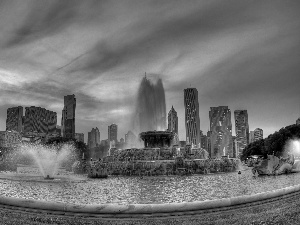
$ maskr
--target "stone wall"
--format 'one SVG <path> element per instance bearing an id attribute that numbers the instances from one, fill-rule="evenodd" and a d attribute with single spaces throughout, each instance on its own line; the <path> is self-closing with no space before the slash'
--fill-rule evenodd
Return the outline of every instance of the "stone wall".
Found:
<path id="1" fill-rule="evenodd" d="M 183 175 L 202 174 L 224 172 L 229 172 L 236 171 L 239 163 L 237 159 L 227 159 L 227 158 L 218 160 L 206 159 L 187 160 L 179 157 L 174 160 L 161 160 L 145 161 L 141 160 L 129 161 L 116 161 L 106 162 L 102 160 L 98 161 L 90 161 L 87 165 L 87 171 L 89 177 L 97 177 L 105 174 L 110 175 L 145 176 L 168 175 Z"/>

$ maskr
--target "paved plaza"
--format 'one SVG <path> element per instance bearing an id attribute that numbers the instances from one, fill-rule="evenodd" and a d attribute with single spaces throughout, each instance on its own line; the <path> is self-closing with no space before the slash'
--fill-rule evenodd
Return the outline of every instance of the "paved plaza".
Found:
<path id="1" fill-rule="evenodd" d="M 99 224 L 111 224 L 115 225 L 124 224 L 188 224 L 223 224 L 237 225 L 241 224 L 300 224 L 300 192 L 296 192 L 280 197 L 259 202 L 250 203 L 222 209 L 207 210 L 196 212 L 178 213 L 174 213 L 158 215 L 121 215 L 125 218 L 120 218 L 120 215 L 72 214 L 73 213 L 64 214 L 64 212 L 42 211 L 37 210 L 23 209 L 16 207 L 2 205 L 0 210 L 1 224 L 20 224 L 24 225 L 29 224 Z"/>

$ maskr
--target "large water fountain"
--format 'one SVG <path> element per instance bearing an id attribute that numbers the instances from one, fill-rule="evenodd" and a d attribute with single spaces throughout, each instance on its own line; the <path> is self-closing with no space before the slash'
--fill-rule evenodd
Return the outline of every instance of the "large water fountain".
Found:
<path id="1" fill-rule="evenodd" d="M 76 161 L 76 157 L 74 145 L 70 143 L 66 144 L 52 145 L 48 145 L 32 143 L 25 143 L 9 151 L 6 155 L 5 160 L 4 158 L 1 165 L 9 164 L 8 170 L 14 169 L 16 172 L 11 172 L 7 171 L 4 173 L 0 174 L 0 179 L 16 180 L 29 181 L 34 181 L 41 182 L 44 180 L 54 180 L 55 182 L 64 180 L 72 180 L 70 172 L 66 170 L 66 165 L 69 171 L 73 162 Z"/>
<path id="2" fill-rule="evenodd" d="M 164 131 L 166 128 L 166 113 L 165 94 L 163 84 L 161 79 L 156 77 L 147 78 L 145 74 L 145 76 L 141 82 L 139 87 L 137 99 L 136 108 L 134 116 L 134 131 L 137 137 L 138 133 L 149 131 Z"/>
<path id="3" fill-rule="evenodd" d="M 60 166 L 62 166 L 62 163 L 67 161 L 70 157 L 72 153 L 73 147 L 72 145 L 64 144 L 66 145 L 58 146 L 47 146 L 39 144 L 26 144 L 22 146 L 21 145 L 20 152 L 21 156 L 29 157 L 28 156 L 32 159 L 33 159 L 33 164 L 37 166 L 38 166 L 39 171 L 45 179 L 53 178 L 57 173 Z"/>

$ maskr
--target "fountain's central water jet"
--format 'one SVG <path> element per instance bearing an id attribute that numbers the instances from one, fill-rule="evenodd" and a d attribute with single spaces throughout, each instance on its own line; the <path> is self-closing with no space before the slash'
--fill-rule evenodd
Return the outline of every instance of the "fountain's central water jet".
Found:
<path id="1" fill-rule="evenodd" d="M 151 131 L 155 130 L 160 131 L 164 131 L 166 128 L 166 113 L 165 94 L 163 85 L 161 79 L 157 78 L 148 78 L 145 76 L 142 80 L 138 91 L 138 95 L 135 115 L 134 124 L 134 130 L 136 134 L 147 131 Z"/>

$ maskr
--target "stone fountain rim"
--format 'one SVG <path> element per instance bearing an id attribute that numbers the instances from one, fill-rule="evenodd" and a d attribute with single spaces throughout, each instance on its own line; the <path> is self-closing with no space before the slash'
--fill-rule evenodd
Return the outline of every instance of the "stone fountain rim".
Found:
<path id="1" fill-rule="evenodd" d="M 167 213 L 183 212 L 203 210 L 208 210 L 220 208 L 226 208 L 248 203 L 256 202 L 270 199 L 283 196 L 289 194 L 300 191 L 300 185 L 296 185 L 294 186 L 286 187 L 281 189 L 250 195 L 239 196 L 235 197 L 201 201 L 190 202 L 174 203 L 150 204 L 120 204 L 112 203 L 88 205 L 89 204 L 75 204 L 51 202 L 38 200 L 24 199 L 10 197 L 0 196 L 0 204 L 24 208 L 39 210 L 60 211 L 68 213 L 77 213 L 100 214 L 144 214 Z"/>

